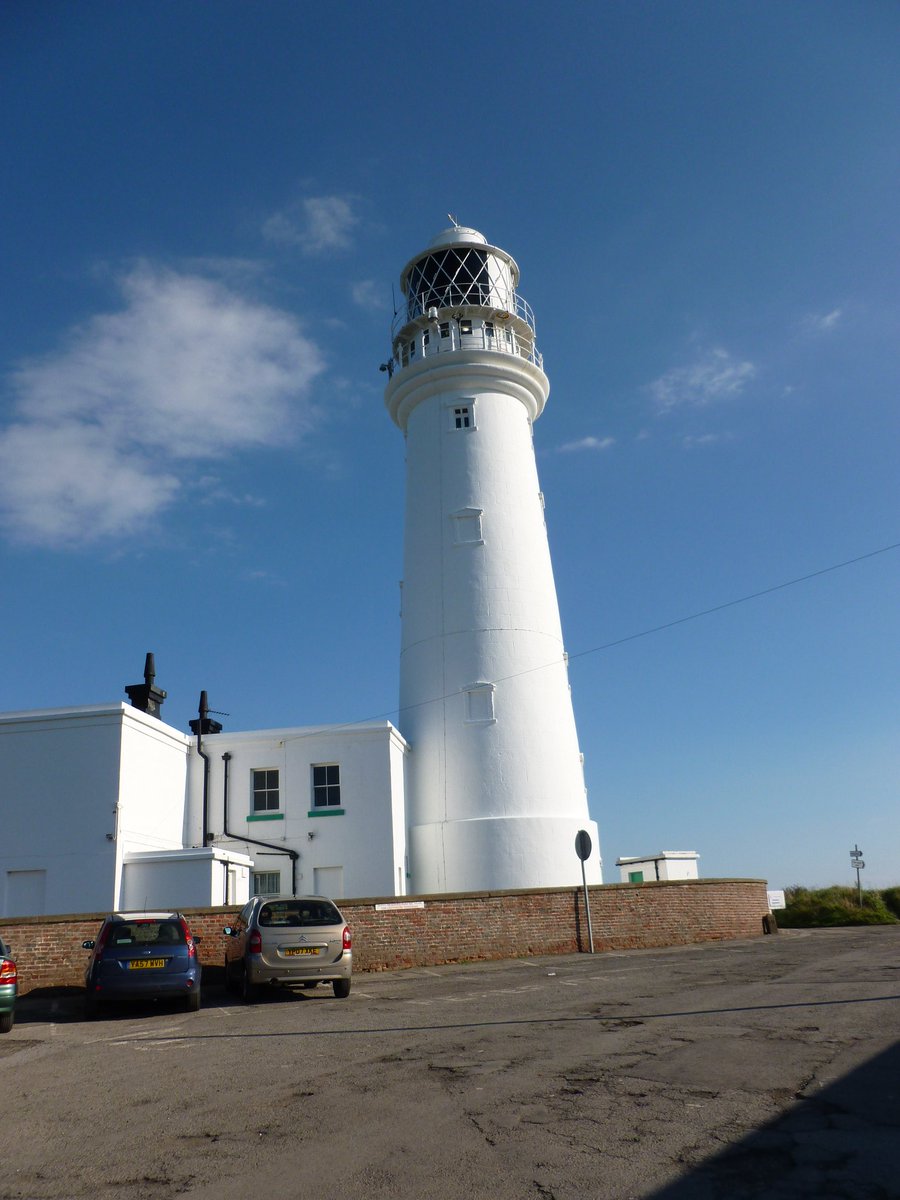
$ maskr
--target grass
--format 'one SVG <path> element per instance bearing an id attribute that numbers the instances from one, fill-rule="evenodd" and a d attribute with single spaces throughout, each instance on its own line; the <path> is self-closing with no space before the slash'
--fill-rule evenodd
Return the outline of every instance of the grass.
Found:
<path id="1" fill-rule="evenodd" d="M 835 885 L 828 888 L 815 890 L 793 885 L 785 890 L 786 908 L 775 913 L 779 928 L 802 928 L 886 924 L 900 923 L 900 887 L 878 890 L 862 890 L 861 900 L 855 887 Z"/>

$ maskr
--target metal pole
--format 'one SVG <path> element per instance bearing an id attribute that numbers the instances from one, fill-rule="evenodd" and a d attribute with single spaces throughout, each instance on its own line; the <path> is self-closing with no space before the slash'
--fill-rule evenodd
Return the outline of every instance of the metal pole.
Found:
<path id="1" fill-rule="evenodd" d="M 585 907 L 587 919 L 590 953 L 594 954 L 594 949 L 592 928 L 589 899 L 588 889 L 586 881 L 586 875 L 584 858 L 581 862 L 583 881 L 583 886 Z"/>

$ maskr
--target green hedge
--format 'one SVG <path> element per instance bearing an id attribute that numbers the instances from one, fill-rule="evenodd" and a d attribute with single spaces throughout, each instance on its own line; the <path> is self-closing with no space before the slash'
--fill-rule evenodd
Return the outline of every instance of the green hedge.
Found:
<path id="1" fill-rule="evenodd" d="M 828 888 L 813 890 L 798 886 L 788 887 L 785 892 L 786 908 L 775 913 L 780 928 L 798 928 L 900 923 L 900 886 L 883 890 L 863 890 L 861 906 L 857 888 L 835 885 Z"/>

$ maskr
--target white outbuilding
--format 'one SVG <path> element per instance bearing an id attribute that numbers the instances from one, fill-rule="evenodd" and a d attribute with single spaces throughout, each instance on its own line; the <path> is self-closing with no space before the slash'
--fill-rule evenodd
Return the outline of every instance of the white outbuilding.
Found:
<path id="1" fill-rule="evenodd" d="M 699 877 L 699 853 L 693 851 L 663 850 L 653 855 L 633 857 L 621 857 L 616 860 L 616 864 L 620 869 L 620 882 L 644 882 L 666 880 L 695 879 Z"/>

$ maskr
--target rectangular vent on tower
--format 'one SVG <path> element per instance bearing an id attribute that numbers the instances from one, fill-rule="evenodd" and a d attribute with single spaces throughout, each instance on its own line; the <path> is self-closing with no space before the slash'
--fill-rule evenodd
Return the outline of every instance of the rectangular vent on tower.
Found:
<path id="1" fill-rule="evenodd" d="M 494 709 L 494 684 L 485 682 L 480 682 L 466 687 L 466 723 L 491 723 L 496 721 Z"/>
<path id="2" fill-rule="evenodd" d="M 483 509 L 467 508 L 451 514 L 454 530 L 454 545 L 477 545 L 484 544 L 483 533 Z"/>

